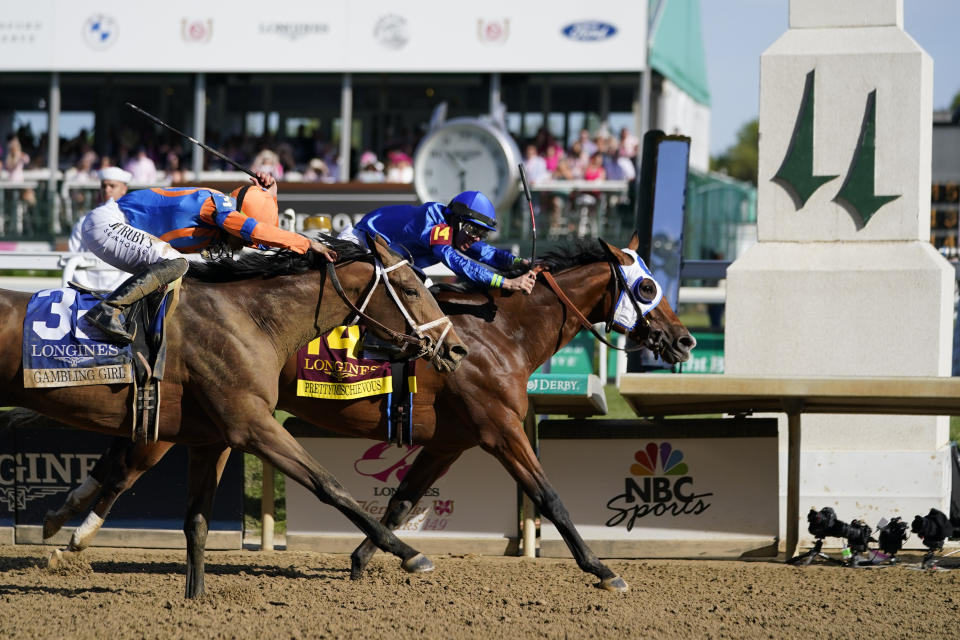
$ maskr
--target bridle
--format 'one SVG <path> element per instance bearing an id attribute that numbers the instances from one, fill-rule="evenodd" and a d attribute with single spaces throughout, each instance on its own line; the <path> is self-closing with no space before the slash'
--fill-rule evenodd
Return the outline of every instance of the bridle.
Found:
<path id="1" fill-rule="evenodd" d="M 644 314 L 634 292 L 627 282 L 619 266 L 619 262 L 606 245 L 601 241 L 611 271 L 612 301 L 609 315 L 606 321 L 606 331 L 609 332 L 614 325 L 614 315 L 616 311 L 620 292 L 622 291 L 635 311 L 638 324 L 642 322 L 648 337 L 652 328 L 650 322 Z M 606 339 L 566 295 L 551 273 L 541 265 L 537 265 L 532 268 L 541 275 L 543 279 L 568 310 L 578 319 L 582 327 L 588 330 L 599 340 L 611 348 L 627 352 L 639 351 L 644 348 L 650 349 L 658 357 L 666 346 L 659 339 L 652 347 L 645 344 L 638 344 L 632 347 L 619 347 Z"/>
<path id="2" fill-rule="evenodd" d="M 413 346 L 419 347 L 419 352 L 410 358 L 419 358 L 423 357 L 434 358 L 442 347 L 445 337 L 452 327 L 452 321 L 446 316 L 424 323 L 418 324 L 403 303 L 387 276 L 391 271 L 412 263 L 405 259 L 390 266 L 383 265 L 376 253 L 371 251 L 374 263 L 374 279 L 359 307 L 347 297 L 337 276 L 335 265 L 328 262 L 326 266 L 328 274 L 339 296 L 354 313 L 346 324 L 356 324 L 360 319 L 388 334 L 395 345 L 404 347 Z M 390 329 L 364 312 L 381 279 L 390 296 L 416 335 L 410 335 Z M 435 345 L 425 331 L 440 325 L 446 325 Z"/>

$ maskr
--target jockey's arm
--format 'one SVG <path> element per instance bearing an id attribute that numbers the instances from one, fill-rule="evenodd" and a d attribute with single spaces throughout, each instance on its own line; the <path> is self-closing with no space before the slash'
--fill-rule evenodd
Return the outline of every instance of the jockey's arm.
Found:
<path id="1" fill-rule="evenodd" d="M 336 254 L 320 242 L 311 240 L 302 235 L 282 229 L 279 227 L 259 222 L 255 219 L 235 210 L 226 210 L 215 205 L 208 206 L 215 198 L 205 203 L 200 216 L 203 221 L 216 225 L 240 239 L 247 245 L 286 249 L 302 254 L 310 250 L 320 253 L 331 261 L 336 261 Z"/>
<path id="2" fill-rule="evenodd" d="M 527 293 L 531 293 L 535 280 L 535 275 L 529 272 L 515 278 L 506 278 L 480 264 L 469 259 L 460 254 L 451 245 L 434 245 L 433 250 L 434 256 L 438 258 L 457 275 L 467 280 L 493 288 L 502 288 L 508 290 L 518 290 Z M 510 257 L 509 265 L 513 265 L 513 256 L 507 252 L 500 251 Z"/>

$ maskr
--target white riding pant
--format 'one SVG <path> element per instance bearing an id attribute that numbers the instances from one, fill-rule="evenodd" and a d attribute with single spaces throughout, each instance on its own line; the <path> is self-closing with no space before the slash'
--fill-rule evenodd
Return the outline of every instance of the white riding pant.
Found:
<path id="1" fill-rule="evenodd" d="M 168 243 L 146 232 L 128 224 L 123 213 L 115 201 L 111 199 L 91 211 L 83 222 L 81 229 L 83 243 L 87 249 L 106 263 L 130 273 L 134 273 L 146 266 L 166 260 L 185 257 Z"/>

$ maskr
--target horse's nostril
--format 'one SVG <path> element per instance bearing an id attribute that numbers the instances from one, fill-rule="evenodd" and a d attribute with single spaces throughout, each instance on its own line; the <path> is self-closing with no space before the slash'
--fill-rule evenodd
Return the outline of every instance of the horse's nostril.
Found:
<path id="1" fill-rule="evenodd" d="M 464 357 L 468 354 L 468 350 L 464 346 L 460 345 L 456 345 L 451 348 L 451 353 L 459 359 Z"/>
<path id="2" fill-rule="evenodd" d="M 678 338 L 677 343 L 683 348 L 687 350 L 693 349 L 697 343 L 696 339 L 692 335 L 688 334 Z"/>

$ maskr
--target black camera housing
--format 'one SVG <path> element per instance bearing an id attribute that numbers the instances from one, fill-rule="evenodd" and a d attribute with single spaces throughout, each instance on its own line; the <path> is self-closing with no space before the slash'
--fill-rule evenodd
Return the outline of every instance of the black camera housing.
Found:
<path id="1" fill-rule="evenodd" d="M 879 529 L 878 537 L 880 549 L 889 556 L 894 556 L 902 547 L 904 541 L 908 538 L 907 533 L 908 525 L 899 517 L 895 517 L 885 525 Z"/>
<path id="2" fill-rule="evenodd" d="M 932 551 L 937 551 L 942 549 L 944 541 L 953 535 L 954 530 L 952 525 L 946 515 L 942 512 L 936 509 L 931 509 L 929 513 L 925 516 L 917 515 L 914 519 L 911 526 L 911 531 L 920 537 L 924 544 Z"/>
<path id="3" fill-rule="evenodd" d="M 875 541 L 871 538 L 872 528 L 858 520 L 853 520 L 849 524 L 837 519 L 835 511 L 830 507 L 824 507 L 818 511 L 811 508 L 807 518 L 809 524 L 808 529 L 809 533 L 819 539 L 830 537 L 844 538 L 847 542 L 850 549 L 854 554 L 865 552 L 868 547 L 868 542 Z"/>

